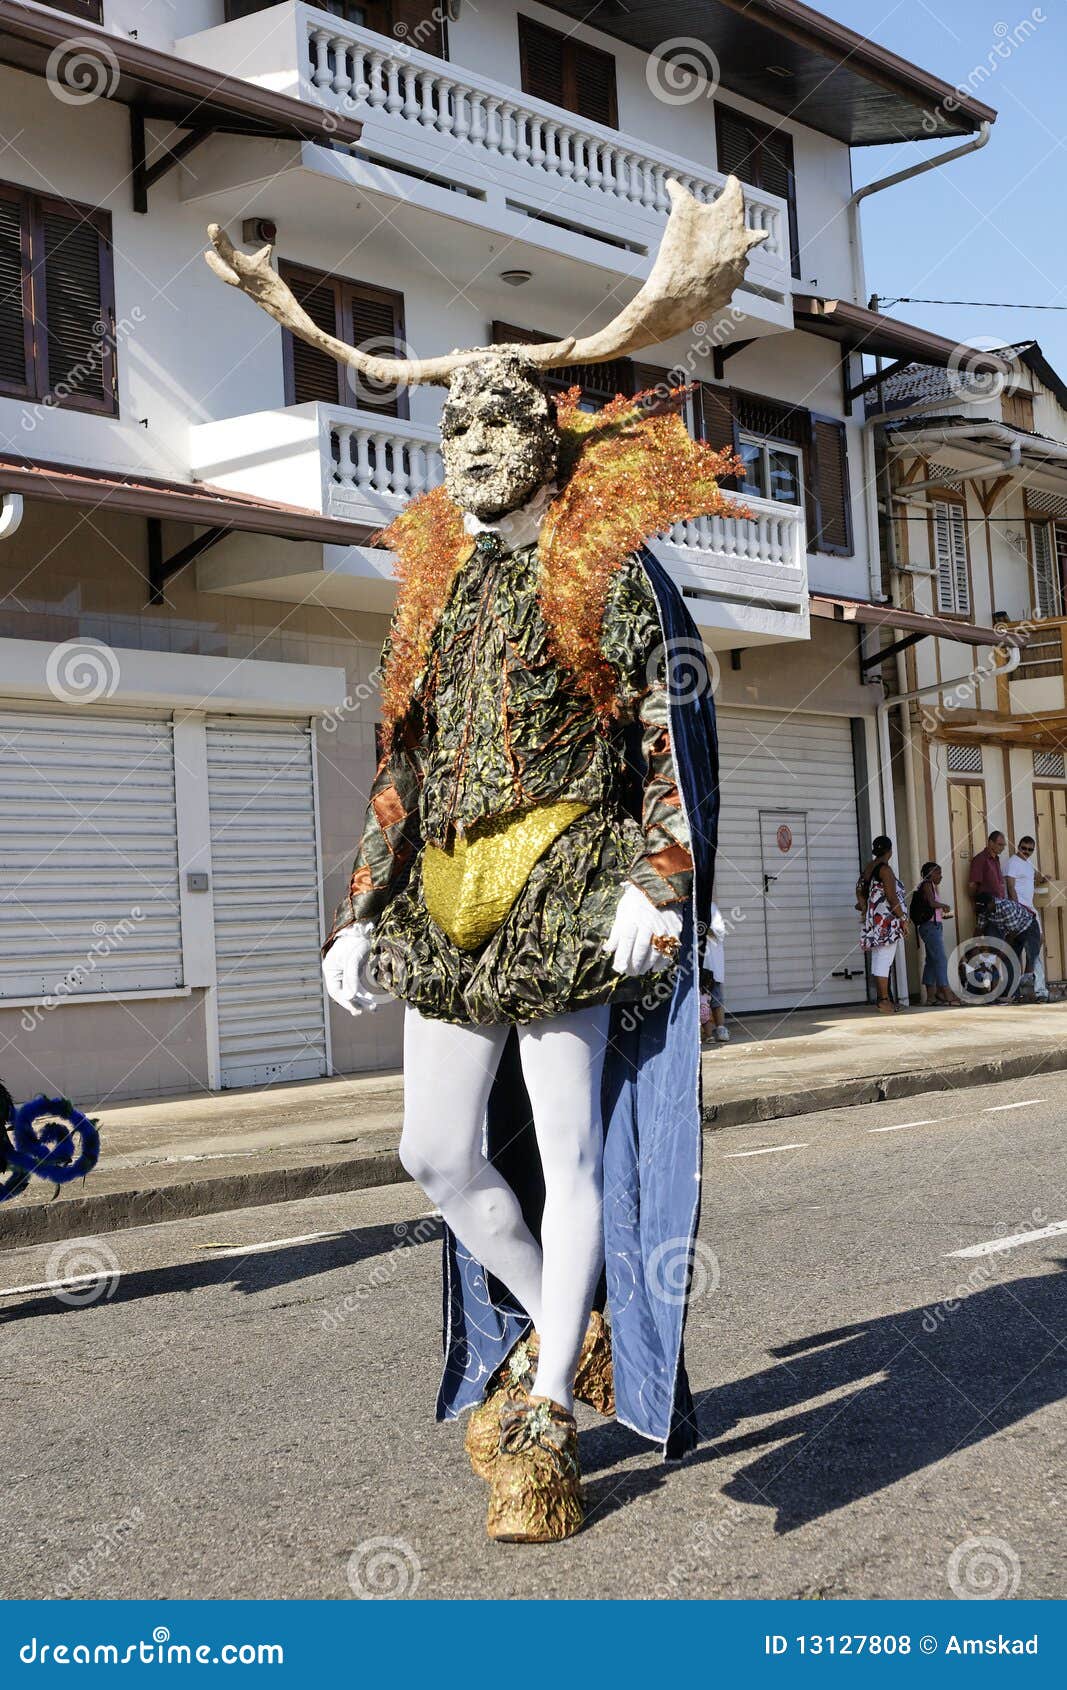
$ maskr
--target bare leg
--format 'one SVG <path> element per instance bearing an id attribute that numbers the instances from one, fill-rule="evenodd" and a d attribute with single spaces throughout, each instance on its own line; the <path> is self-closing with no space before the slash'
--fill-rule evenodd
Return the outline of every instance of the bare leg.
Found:
<path id="1" fill-rule="evenodd" d="M 533 1392 L 572 1409 L 575 1371 L 603 1261 L 602 1209 L 603 1191 L 601 1081 L 609 1023 L 609 1008 L 600 1006 L 520 1027 L 519 1042 L 524 1076 L 531 1102 L 546 1191 L 541 1231 L 543 1258 L 541 1287 L 540 1352 Z"/>
<path id="2" fill-rule="evenodd" d="M 524 1221 L 515 1193 L 483 1154 L 484 1119 L 492 1084 L 509 1031 L 508 1025 L 462 1026 L 423 1017 L 409 1005 L 405 1019 L 404 1062 L 405 1114 L 399 1156 L 407 1172 L 417 1181 L 473 1257 L 504 1282 L 540 1329 L 541 1319 L 541 1250 Z"/>

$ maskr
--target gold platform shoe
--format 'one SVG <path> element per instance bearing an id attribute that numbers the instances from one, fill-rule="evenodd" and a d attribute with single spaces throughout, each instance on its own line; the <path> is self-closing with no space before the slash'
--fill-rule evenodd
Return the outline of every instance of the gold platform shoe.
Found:
<path id="1" fill-rule="evenodd" d="M 469 1415 L 464 1444 L 474 1473 L 489 1481 L 499 1452 L 501 1410 L 509 1397 L 528 1395 L 534 1380 L 539 1350 L 539 1338 L 534 1331 L 516 1344 L 502 1366 L 492 1377 L 484 1401 Z M 601 1313 L 592 1311 L 575 1375 L 575 1398 L 611 1418 L 615 1411 L 610 1331 Z"/>
<path id="2" fill-rule="evenodd" d="M 577 1426 L 573 1415 L 549 1398 L 524 1396 L 508 1399 L 500 1413 L 499 1452 L 492 1471 L 492 1483 L 487 1518 L 487 1534 L 491 1540 L 514 1543 L 543 1543 L 561 1541 L 577 1533 L 585 1522 L 577 1444 Z"/>

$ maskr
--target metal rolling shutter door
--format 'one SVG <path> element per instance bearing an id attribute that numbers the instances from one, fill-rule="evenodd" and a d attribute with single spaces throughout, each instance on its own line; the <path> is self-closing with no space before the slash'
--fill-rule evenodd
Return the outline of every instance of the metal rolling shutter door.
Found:
<path id="1" fill-rule="evenodd" d="M 60 994 L 64 997 L 172 988 L 183 983 L 172 731 L 169 723 L 74 714 L 3 712 L 0 722 L 0 1000 Z"/>
<path id="2" fill-rule="evenodd" d="M 858 863 L 857 824 L 850 727 L 847 719 L 796 712 L 787 716 L 722 708 L 718 713 L 722 791 L 715 897 L 728 923 L 726 990 L 728 1012 L 864 1001 L 863 958 L 858 948 L 859 917 L 853 906 Z M 810 983 L 772 993 L 769 983 L 761 843 L 760 812 L 805 812 L 813 933 L 799 920 L 796 934 L 788 934 L 776 957 L 776 974 L 796 978 L 804 967 Z M 834 976 L 845 967 L 859 974 L 850 980 Z"/>
<path id="3" fill-rule="evenodd" d="M 319 954 L 320 941 L 319 882 L 311 730 L 296 723 L 247 724 L 227 720 L 207 724 L 208 778 L 214 900 L 218 1012 L 222 1087 L 250 1086 L 322 1076 L 326 1071 L 324 1009 Z"/>

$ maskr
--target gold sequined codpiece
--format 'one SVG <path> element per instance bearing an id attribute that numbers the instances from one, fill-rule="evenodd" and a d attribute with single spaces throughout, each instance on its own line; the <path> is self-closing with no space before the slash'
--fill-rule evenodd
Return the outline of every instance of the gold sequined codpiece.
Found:
<path id="1" fill-rule="evenodd" d="M 476 950 L 499 929 L 527 882 L 532 868 L 566 828 L 590 808 L 579 801 L 564 801 L 489 819 L 452 838 L 446 846 L 426 845 L 423 864 L 423 891 L 426 908 L 431 918 L 461 951 Z"/>

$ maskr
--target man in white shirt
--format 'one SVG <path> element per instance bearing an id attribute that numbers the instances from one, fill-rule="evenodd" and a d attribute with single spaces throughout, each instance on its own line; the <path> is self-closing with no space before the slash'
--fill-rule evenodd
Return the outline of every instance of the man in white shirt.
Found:
<path id="1" fill-rule="evenodd" d="M 1035 857 L 1036 843 L 1032 836 L 1023 836 L 1018 842 L 1015 854 L 1010 857 L 1004 867 L 1005 882 L 1009 898 L 1020 904 L 1031 912 L 1033 919 L 1030 929 L 1021 937 L 1027 960 L 1033 967 L 1035 997 L 1042 1001 L 1049 1001 L 1043 961 L 1043 949 L 1041 928 L 1035 905 L 1035 884 L 1046 885 L 1048 880 L 1037 868 Z"/>

